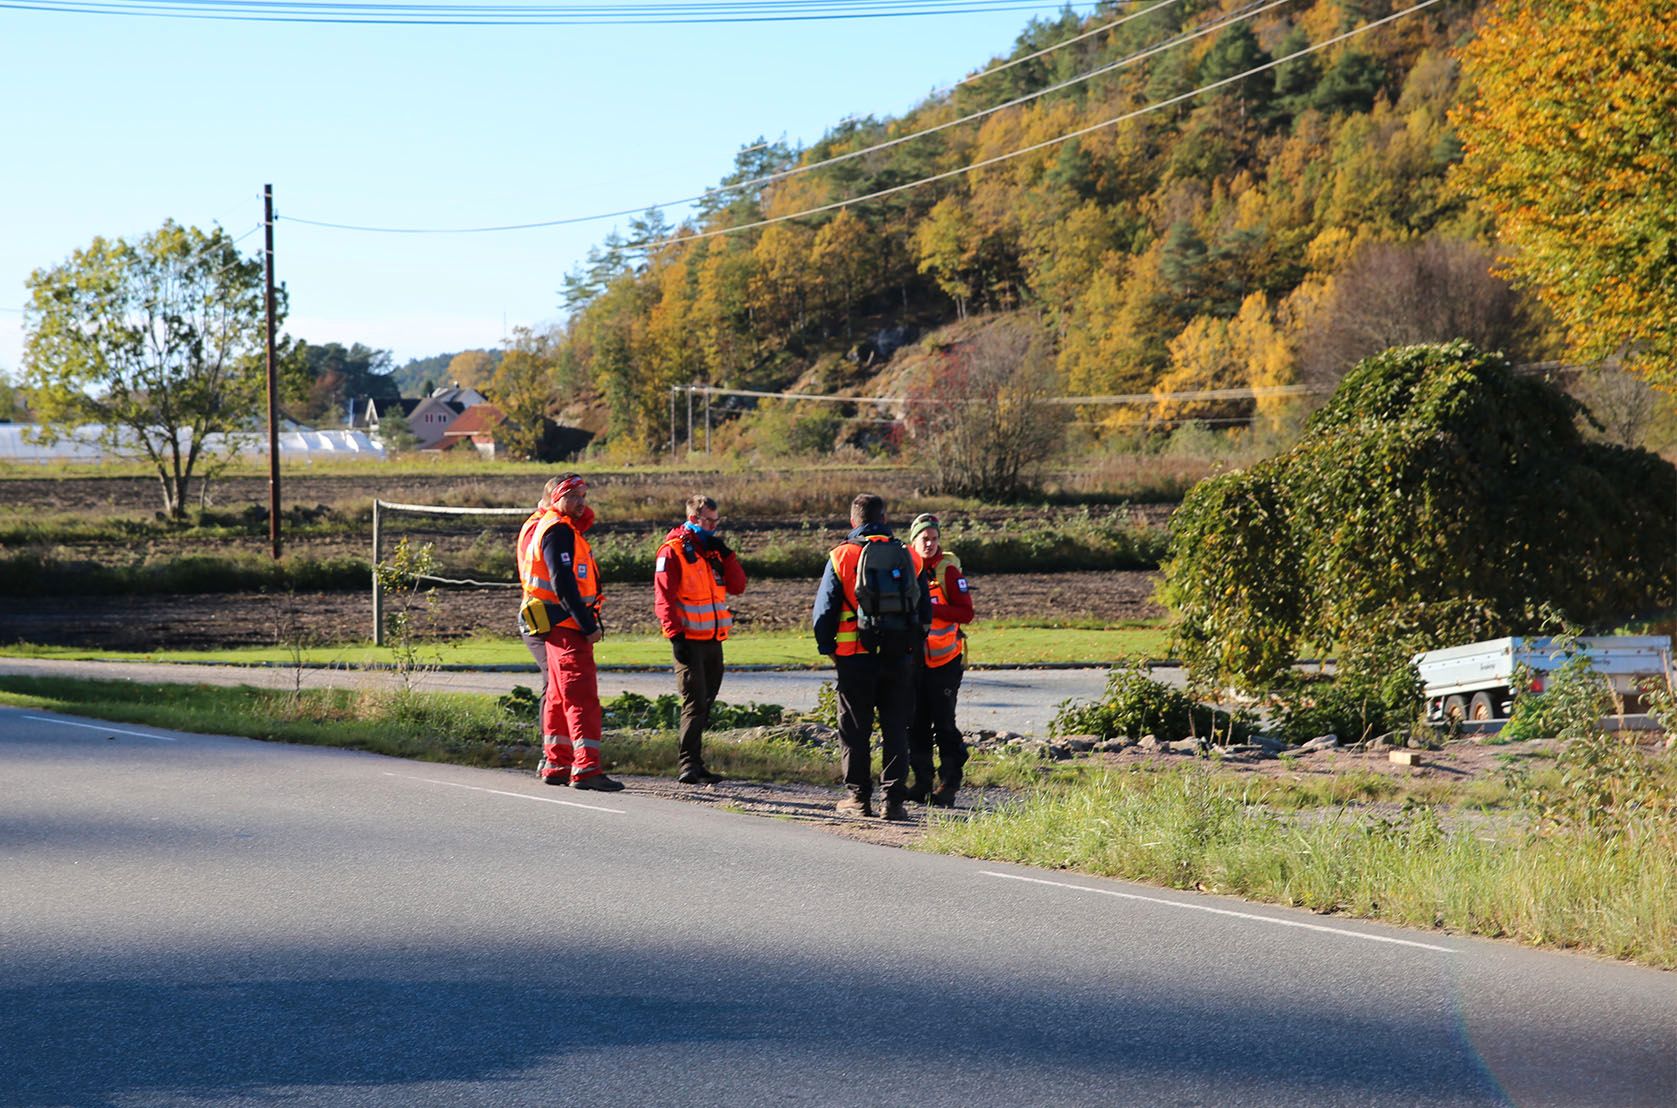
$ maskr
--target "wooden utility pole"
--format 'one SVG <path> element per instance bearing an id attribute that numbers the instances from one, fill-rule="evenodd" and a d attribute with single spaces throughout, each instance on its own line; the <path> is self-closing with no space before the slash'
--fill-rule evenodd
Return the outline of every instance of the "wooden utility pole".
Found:
<path id="1" fill-rule="evenodd" d="M 264 186 L 264 220 L 265 240 L 264 263 L 265 285 L 267 419 L 270 479 L 270 535 L 272 555 L 276 560 L 281 557 L 282 549 L 280 526 L 280 468 L 277 429 L 278 404 L 277 389 L 276 320 L 274 269 L 273 201 L 271 183 Z"/>

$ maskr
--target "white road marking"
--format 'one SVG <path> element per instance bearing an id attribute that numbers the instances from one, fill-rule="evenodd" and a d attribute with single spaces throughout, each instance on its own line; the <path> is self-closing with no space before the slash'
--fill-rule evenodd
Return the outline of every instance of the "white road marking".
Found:
<path id="1" fill-rule="evenodd" d="M 983 876 L 993 877 L 1104 895 L 1138 901 L 1326 933 L 1364 940 L 1411 947 L 1443 953 L 1459 953 L 1454 949 L 1415 941 L 1371 934 L 1340 928 L 1279 918 L 1131 893 L 991 871 L 980 871 Z"/>
<path id="2" fill-rule="evenodd" d="M 30 716 L 26 715 L 21 718 L 29 720 L 87 729 L 154 739 L 167 742 L 177 742 L 177 738 L 170 736 L 158 735 L 127 730 L 101 725 L 92 725 L 44 717 Z"/>
<path id="3" fill-rule="evenodd" d="M 549 803 L 613 814 L 627 814 L 626 810 L 621 810 L 560 799 L 555 797 L 540 796 L 487 788 L 440 780 L 414 777 L 387 772 L 384 775 L 410 780 L 459 788 L 518 799 Z"/>

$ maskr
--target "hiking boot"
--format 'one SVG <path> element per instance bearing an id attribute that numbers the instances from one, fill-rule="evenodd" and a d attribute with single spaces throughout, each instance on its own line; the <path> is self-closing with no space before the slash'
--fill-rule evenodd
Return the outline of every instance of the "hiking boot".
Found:
<path id="1" fill-rule="evenodd" d="M 721 782 L 726 779 L 721 775 L 707 769 L 705 769 L 699 772 L 705 783 L 713 785 Z"/>
<path id="2" fill-rule="evenodd" d="M 569 785 L 570 772 L 568 768 L 557 767 L 544 756 L 540 761 L 536 771 L 543 784 L 562 786 Z"/>
<path id="3" fill-rule="evenodd" d="M 692 785 L 713 785 L 725 780 L 722 776 L 703 768 L 683 770 L 677 779 L 680 783 Z"/>
<path id="4" fill-rule="evenodd" d="M 899 800 L 887 800 L 880 815 L 882 819 L 888 821 L 907 821 L 909 817 L 903 801 Z"/>
<path id="5" fill-rule="evenodd" d="M 835 804 L 835 812 L 840 815 L 870 818 L 875 814 L 868 800 L 853 796 L 847 796 Z"/>
<path id="6" fill-rule="evenodd" d="M 904 799 L 918 804 L 925 804 L 932 791 L 930 784 L 917 783 L 905 790 Z"/>
<path id="7" fill-rule="evenodd" d="M 573 782 L 571 787 L 578 790 L 612 792 L 622 791 L 625 787 L 622 783 L 612 779 L 602 773 L 578 779 Z"/>
<path id="8" fill-rule="evenodd" d="M 960 788 L 956 785 L 944 784 L 929 796 L 929 802 L 932 807 L 943 808 L 955 808 L 955 799 Z"/>

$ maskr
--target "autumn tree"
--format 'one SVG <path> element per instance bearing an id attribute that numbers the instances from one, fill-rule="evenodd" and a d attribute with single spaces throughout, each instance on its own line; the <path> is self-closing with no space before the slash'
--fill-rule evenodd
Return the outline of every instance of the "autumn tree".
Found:
<path id="1" fill-rule="evenodd" d="M 810 263 L 825 311 L 845 323 L 849 322 L 853 306 L 867 290 L 869 280 L 879 269 L 879 247 L 866 223 L 849 209 L 842 210 L 817 232 L 811 246 Z"/>
<path id="2" fill-rule="evenodd" d="M 485 395 L 506 415 L 506 421 L 496 428 L 496 436 L 500 446 L 513 458 L 529 460 L 540 458 L 549 423 L 548 414 L 555 402 L 552 334 L 517 326 L 510 337 L 491 378 L 484 386 Z"/>
<path id="3" fill-rule="evenodd" d="M 28 280 L 23 382 L 45 441 L 56 441 L 80 427 L 95 427 L 100 443 L 111 452 L 143 457 L 158 475 L 166 514 L 181 518 L 191 478 L 224 463 L 231 450 L 215 458 L 205 454 L 211 437 L 252 427 L 260 416 L 265 382 L 265 322 L 262 262 L 239 256 L 232 237 L 218 227 L 206 232 L 170 221 L 134 242 L 97 238 L 59 265 L 34 271 Z M 277 315 L 283 319 L 285 299 L 280 291 Z"/>
<path id="4" fill-rule="evenodd" d="M 1410 242 L 1370 242 L 1358 247 L 1303 322 L 1301 340 L 1301 375 L 1308 382 L 1332 387 L 1348 368 L 1365 357 L 1394 346 L 1465 339 L 1484 349 L 1500 350 L 1522 360 L 1537 358 L 1544 350 L 1544 320 L 1536 305 L 1492 271 L 1497 259 L 1492 249 L 1471 241 L 1430 237 Z"/>
<path id="5" fill-rule="evenodd" d="M 446 379 L 451 384 L 481 390 L 495 372 L 495 355 L 486 350 L 474 349 L 457 353 L 450 361 L 446 370 Z"/>
<path id="6" fill-rule="evenodd" d="M 1677 143 L 1672 142 L 1677 109 L 1677 24 L 1669 0 L 1598 0 L 1565 4 L 1534 0 L 1502 0 L 1462 55 L 1472 98 L 1453 114 L 1466 153 L 1454 179 L 1492 213 L 1505 240 L 1518 248 L 1507 267 L 1520 281 L 1534 287 L 1563 324 L 1575 353 L 1589 359 L 1623 352 L 1632 366 L 1651 380 L 1677 388 Z"/>
<path id="7" fill-rule="evenodd" d="M 907 426 L 919 456 L 929 463 L 936 489 L 954 494 L 1003 499 L 1017 497 L 1036 488 L 1041 468 L 1060 450 L 1069 409 L 1054 402 L 1058 392 L 1052 361 L 1038 332 L 1020 321 L 1011 326 L 992 328 L 944 355 L 931 373 L 912 385 Z"/>

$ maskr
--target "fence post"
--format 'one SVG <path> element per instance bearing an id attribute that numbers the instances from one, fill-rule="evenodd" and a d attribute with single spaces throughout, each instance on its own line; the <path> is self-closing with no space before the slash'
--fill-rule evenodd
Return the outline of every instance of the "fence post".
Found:
<path id="1" fill-rule="evenodd" d="M 382 502 L 375 497 L 373 508 L 372 579 L 373 642 L 375 646 L 382 646 L 384 641 L 383 605 L 379 574 L 379 567 L 382 562 Z"/>

